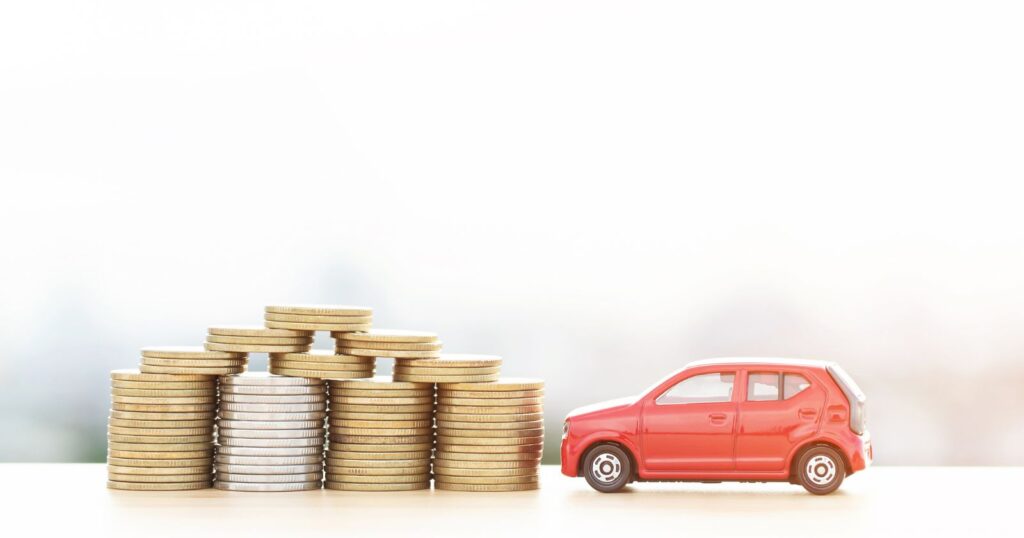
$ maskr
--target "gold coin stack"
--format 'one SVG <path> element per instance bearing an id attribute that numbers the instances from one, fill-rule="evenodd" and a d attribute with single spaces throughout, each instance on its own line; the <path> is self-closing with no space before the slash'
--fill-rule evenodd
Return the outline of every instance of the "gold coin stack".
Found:
<path id="1" fill-rule="evenodd" d="M 440 356 L 442 344 L 435 333 L 420 331 L 375 329 L 361 332 L 331 332 L 336 341 L 335 351 L 339 354 L 353 356 L 394 358 L 396 363 L 411 360 L 425 358 L 434 358 Z"/>
<path id="2" fill-rule="evenodd" d="M 329 380 L 330 395 L 329 436 L 326 484 L 327 489 L 355 491 L 392 491 L 430 489 L 430 465 L 433 442 L 432 418 L 434 403 L 434 386 L 430 384 L 402 382 L 393 382 L 384 376 L 365 380 Z"/>
<path id="3" fill-rule="evenodd" d="M 284 329 L 274 329 L 257 326 L 219 326 L 209 328 L 205 348 L 210 351 L 216 351 L 242 353 L 281 353 L 304 352 L 309 351 L 313 341 L 312 332 Z"/>
<path id="4" fill-rule="evenodd" d="M 167 346 L 163 347 L 143 347 L 140 369 L 142 373 L 167 374 L 191 374 L 216 377 L 222 375 L 236 374 L 245 371 L 247 364 L 247 354 L 243 352 L 219 351 L 210 351 L 198 346 Z"/>
<path id="5" fill-rule="evenodd" d="M 324 419 L 326 415 L 326 388 L 322 380 L 298 377 L 282 377 L 260 372 L 221 378 L 221 403 L 218 410 L 218 451 L 215 459 L 217 472 L 215 488 L 236 491 L 296 491 L 322 488 L 323 448 L 325 436 Z"/>
<path id="6" fill-rule="evenodd" d="M 265 323 L 268 328 L 304 331 L 331 331 L 338 332 L 365 331 L 371 329 L 372 319 L 372 309 L 368 307 L 343 305 L 281 305 L 265 307 Z"/>
<path id="7" fill-rule="evenodd" d="M 344 379 L 373 378 L 375 369 L 375 358 L 337 354 L 327 350 L 312 350 L 304 353 L 276 353 L 270 355 L 269 364 L 269 372 L 278 375 L 325 379 Z"/>
<path id="8" fill-rule="evenodd" d="M 217 397 L 217 378 L 192 374 L 165 374 L 143 373 L 136 370 L 115 370 L 111 372 L 112 386 L 112 404 L 108 432 L 108 487 L 113 489 L 134 490 L 190 490 L 210 487 L 213 476 L 212 464 L 214 420 Z"/>
<path id="9" fill-rule="evenodd" d="M 457 383 L 438 385 L 438 397 L 436 417 L 437 429 L 437 442 L 433 465 L 436 489 L 480 492 L 489 491 L 517 491 L 537 489 L 539 466 L 543 448 L 543 380 L 506 378 L 496 382 L 482 383 Z"/>
<path id="10" fill-rule="evenodd" d="M 499 379 L 502 361 L 500 357 L 488 355 L 454 354 L 443 354 L 436 358 L 428 359 L 416 359 L 396 361 L 393 376 L 396 381 L 403 381 L 433 383 L 478 383 L 495 381 Z"/>

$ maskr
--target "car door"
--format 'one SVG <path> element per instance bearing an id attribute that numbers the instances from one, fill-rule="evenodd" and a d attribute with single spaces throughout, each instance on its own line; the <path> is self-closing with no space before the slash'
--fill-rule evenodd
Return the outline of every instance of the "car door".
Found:
<path id="1" fill-rule="evenodd" d="M 656 473 L 683 473 L 691 471 L 731 471 L 734 467 L 734 430 L 736 413 L 735 390 L 736 372 L 728 369 L 689 374 L 659 394 L 655 394 L 644 404 L 642 422 L 642 441 L 643 467 Z"/>
<path id="2" fill-rule="evenodd" d="M 793 448 L 802 441 L 814 435 L 818 428 L 826 394 L 822 387 L 812 384 L 811 378 L 798 371 L 779 369 L 751 369 L 745 371 L 743 395 L 738 403 L 738 425 L 736 439 L 736 471 L 765 472 L 785 472 L 786 458 Z"/>

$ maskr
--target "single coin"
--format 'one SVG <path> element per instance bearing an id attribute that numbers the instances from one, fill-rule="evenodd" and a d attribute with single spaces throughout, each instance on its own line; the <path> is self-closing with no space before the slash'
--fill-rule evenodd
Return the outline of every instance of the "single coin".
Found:
<path id="1" fill-rule="evenodd" d="M 192 490 L 203 489 L 212 487 L 212 482 L 208 481 L 201 482 L 179 483 L 148 483 L 107 481 L 107 487 L 111 489 L 145 491 L 162 491 L 185 490 Z"/>
<path id="2" fill-rule="evenodd" d="M 133 443 L 109 441 L 108 448 L 112 451 L 151 452 L 179 452 L 202 451 L 212 450 L 214 446 L 212 441 L 204 441 L 184 443 Z"/>
<path id="3" fill-rule="evenodd" d="M 383 436 L 387 437 L 396 436 L 425 435 L 432 435 L 434 430 L 432 426 L 427 426 L 416 428 L 357 428 L 335 427 L 330 428 L 329 433 L 333 435 L 364 436 Z"/>
<path id="4" fill-rule="evenodd" d="M 152 412 L 126 411 L 115 410 L 110 411 L 110 419 L 116 419 L 154 421 L 188 421 L 199 420 L 206 421 L 215 418 L 215 410 L 206 411 L 178 412 L 166 412 L 162 411 Z"/>
<path id="5" fill-rule="evenodd" d="M 540 379 L 505 377 L 493 382 L 483 383 L 458 383 L 448 384 L 438 388 L 441 391 L 449 390 L 472 391 L 505 391 L 512 390 L 516 391 L 525 390 L 540 390 L 544 388 L 544 381 Z"/>
<path id="6" fill-rule="evenodd" d="M 335 389 L 332 394 L 345 397 L 370 397 L 379 398 L 402 397 L 433 397 L 435 392 L 431 389 L 403 390 L 374 390 L 352 389 Z"/>
<path id="7" fill-rule="evenodd" d="M 441 355 L 441 350 L 398 350 L 388 349 L 350 347 L 336 346 L 335 351 L 340 354 L 355 356 L 376 357 L 409 358 L 435 358 Z"/>
<path id="8" fill-rule="evenodd" d="M 267 328 L 260 326 L 217 326 L 208 329 L 208 333 L 212 335 L 246 337 L 287 337 L 291 338 L 304 337 L 312 337 L 312 331 L 295 331 L 291 330 Z"/>
<path id="9" fill-rule="evenodd" d="M 224 482 L 242 483 L 246 482 L 261 483 L 295 483 L 312 482 L 322 480 L 322 472 L 293 474 L 242 474 L 223 472 L 217 473 L 217 479 Z"/>
<path id="10" fill-rule="evenodd" d="M 271 465 L 301 465 L 322 463 L 323 459 L 323 454 L 319 452 L 314 455 L 292 456 L 244 456 L 232 455 L 220 453 L 215 456 L 215 461 L 217 464 L 254 465 L 260 466 Z"/>
<path id="11" fill-rule="evenodd" d="M 222 385 L 221 392 L 222 397 L 227 394 L 250 395 L 279 396 L 312 395 L 327 395 L 327 390 L 322 386 L 264 386 L 226 385 Z"/>
<path id="12" fill-rule="evenodd" d="M 353 348 L 379 350 L 383 350 L 388 352 L 395 351 L 438 351 L 442 349 L 443 343 L 438 340 L 420 343 L 406 342 L 356 342 L 349 340 L 336 340 L 336 348 Z"/>
<path id="13" fill-rule="evenodd" d="M 357 420 L 380 421 L 406 421 L 410 420 L 415 421 L 432 420 L 432 415 L 431 411 L 410 412 L 396 413 L 381 413 L 351 412 L 343 411 L 336 409 L 331 409 L 329 413 L 329 419 L 333 421 L 340 420 Z"/>
<path id="14" fill-rule="evenodd" d="M 444 475 L 443 478 L 437 478 L 448 484 L 475 484 L 488 485 L 511 484 L 523 484 L 536 483 L 539 478 L 535 475 L 505 476 L 460 476 Z"/>
<path id="15" fill-rule="evenodd" d="M 331 458 L 327 460 L 328 468 L 339 468 L 368 469 L 372 468 L 388 470 L 426 468 L 430 466 L 432 461 L 430 456 L 413 459 L 383 460 L 373 459 L 341 459 Z"/>
<path id="16" fill-rule="evenodd" d="M 111 392 L 113 396 L 150 397 L 185 397 L 208 396 L 216 396 L 217 392 L 215 388 L 203 389 L 175 390 L 158 390 L 136 389 L 113 388 Z"/>
<path id="17" fill-rule="evenodd" d="M 143 357 L 140 364 L 153 366 L 188 367 L 186 368 L 201 367 L 228 368 L 245 366 L 247 363 L 247 359 L 191 359 L 187 360 L 183 359 L 170 359 Z"/>
<path id="18" fill-rule="evenodd" d="M 239 424 L 239 421 L 220 421 L 218 432 L 218 437 L 233 437 L 249 439 L 300 439 L 318 437 L 324 438 L 325 427 L 317 421 L 310 421 L 311 426 L 305 428 L 287 429 L 262 429 L 233 426 Z M 283 423 L 276 423 L 289 427 L 293 427 L 293 421 Z"/>
<path id="19" fill-rule="evenodd" d="M 212 470 L 209 472 L 186 475 L 152 475 L 130 474 L 119 474 L 108 472 L 108 480 L 119 482 L 152 483 L 167 483 L 196 482 L 212 480 L 213 476 Z"/>
<path id="20" fill-rule="evenodd" d="M 495 415 L 504 414 L 522 414 L 543 413 L 543 405 L 507 406 L 460 406 L 444 404 L 438 404 L 437 409 L 438 413 Z"/>
<path id="21" fill-rule="evenodd" d="M 252 343 L 250 344 L 227 344 L 207 341 L 204 345 L 206 349 L 213 351 L 229 351 L 253 353 L 272 353 L 295 352 L 309 350 L 310 344 L 283 345 L 263 344 Z"/>
<path id="22" fill-rule="evenodd" d="M 543 405 L 543 398 L 509 398 L 505 399 L 493 398 L 485 398 L 481 399 L 469 398 L 458 398 L 439 396 L 437 403 L 451 405 L 480 406 L 488 407 L 489 406 L 518 406 Z"/>
<path id="23" fill-rule="evenodd" d="M 108 465 L 108 473 L 123 475 L 145 475 L 149 476 L 160 475 L 173 475 L 178 476 L 196 474 L 205 474 L 212 473 L 212 466 L 207 465 L 203 466 L 179 467 L 139 467 L 112 465 Z"/>
<path id="24" fill-rule="evenodd" d="M 222 445 L 218 448 L 217 455 L 244 456 L 271 457 L 287 457 L 317 455 L 323 457 L 323 446 L 305 447 L 285 447 L 275 448 L 253 447 L 243 447 Z"/>
<path id="25" fill-rule="evenodd" d="M 114 458 L 129 460 L 143 460 L 147 459 L 154 460 L 191 460 L 207 458 L 213 455 L 213 448 L 204 450 L 165 452 L 134 451 L 111 449 L 108 452 L 108 461 Z"/>
<path id="26" fill-rule="evenodd" d="M 402 405 L 425 404 L 433 404 L 434 400 L 434 396 L 408 397 L 349 397 L 342 395 L 332 395 L 330 399 L 331 403 L 346 404 L 377 405 Z"/>
<path id="27" fill-rule="evenodd" d="M 283 422 L 294 421 L 322 421 L 327 415 L 326 411 L 312 412 L 278 413 L 262 413 L 240 412 L 221 409 L 218 414 L 223 419 L 242 421 L 279 421 Z"/>
<path id="28" fill-rule="evenodd" d="M 543 444 L 519 445 L 480 445 L 461 443 L 457 445 L 439 441 L 436 446 L 437 450 L 443 452 L 492 453 L 542 453 Z"/>
<path id="29" fill-rule="evenodd" d="M 438 420 L 437 423 L 438 428 L 477 432 L 481 432 L 481 436 L 490 436 L 490 432 L 508 430 L 525 430 L 544 429 L 543 421 L 538 420 L 519 422 L 496 422 L 492 423 L 480 422 L 458 422 L 443 420 Z"/>
<path id="30" fill-rule="evenodd" d="M 181 405 L 161 404 L 134 404 L 113 402 L 111 408 L 115 411 L 142 412 L 147 413 L 160 413 L 164 412 L 171 413 L 192 413 L 197 412 L 212 411 L 216 409 L 216 403 L 206 404 L 185 404 Z"/>
<path id="31" fill-rule="evenodd" d="M 444 367 L 434 368 L 405 366 L 397 362 L 393 369 L 395 375 L 440 376 L 446 378 L 453 376 L 473 375 L 500 374 L 500 367 L 470 367 L 466 368 Z"/>
<path id="32" fill-rule="evenodd" d="M 323 486 L 327 489 L 345 491 L 408 491 L 415 490 L 430 489 L 430 482 L 426 481 L 408 484 L 402 483 L 351 483 L 326 481 Z"/>
<path id="33" fill-rule="evenodd" d="M 241 403 L 264 404 L 288 404 L 311 403 L 323 403 L 328 401 L 327 394 L 294 395 L 253 395 L 229 393 L 223 393 L 220 399 L 222 403 Z"/>
<path id="34" fill-rule="evenodd" d="M 434 465 L 434 474 L 440 477 L 456 476 L 467 477 L 510 477 L 531 476 L 536 478 L 538 470 L 534 467 L 530 467 L 499 469 L 475 469 Z"/>
<path id="35" fill-rule="evenodd" d="M 517 461 L 524 461 L 539 465 L 541 457 L 541 452 L 511 453 L 483 453 L 455 452 L 439 450 L 434 453 L 435 460 L 474 462 L 494 462 Z"/>
<path id="36" fill-rule="evenodd" d="M 434 406 L 432 404 L 388 405 L 370 405 L 352 404 L 336 403 L 332 402 L 331 407 L 332 411 L 345 411 L 356 412 L 379 413 L 388 413 L 390 412 L 399 413 L 424 412 L 433 410 Z"/>
<path id="37" fill-rule="evenodd" d="M 265 307 L 265 312 L 283 314 L 337 316 L 364 316 L 368 317 L 372 316 L 372 308 L 363 306 L 353 305 L 344 305 L 294 304 L 292 305 L 271 305 Z"/>
<path id="38" fill-rule="evenodd" d="M 365 331 L 352 333 L 336 334 L 332 334 L 338 341 L 365 342 L 396 342 L 419 343 L 429 343 L 437 340 L 437 335 L 431 332 L 383 329 L 371 329 Z"/>
<path id="39" fill-rule="evenodd" d="M 455 368 L 476 368 L 499 367 L 502 365 L 502 357 L 493 355 L 465 354 L 444 353 L 439 358 L 421 359 L 402 361 L 402 366 L 415 367 L 444 368 L 446 367 Z"/>
<path id="40" fill-rule="evenodd" d="M 116 403 L 143 404 L 157 405 L 168 404 L 201 404 L 216 403 L 217 399 L 217 395 L 195 396 L 171 397 L 128 396 L 122 396 L 114 395 L 111 400 Z"/>
<path id="41" fill-rule="evenodd" d="M 363 452 L 340 450 L 327 450 L 327 461 L 338 460 L 372 460 L 384 462 L 407 460 L 416 460 L 430 457 L 431 450 L 424 450 L 400 452 Z"/>
<path id="42" fill-rule="evenodd" d="M 329 331 L 333 332 L 354 331 L 362 331 L 370 329 L 371 323 L 357 323 L 351 324 L 314 322 L 310 323 L 266 320 L 265 325 L 271 328 L 310 331 Z"/>
<path id="43" fill-rule="evenodd" d="M 331 447 L 346 452 L 360 452 L 364 453 L 385 452 L 402 452 L 404 453 L 422 451 L 428 451 L 435 445 L 431 442 L 404 444 L 395 443 L 383 444 L 357 443 L 335 443 L 333 440 Z"/>
<path id="44" fill-rule="evenodd" d="M 244 366 L 226 367 L 201 367 L 155 366 L 141 363 L 140 368 L 143 372 L 150 373 L 177 374 L 197 374 L 214 377 L 222 375 L 241 373 L 245 370 Z"/>
<path id="45" fill-rule="evenodd" d="M 305 430 L 316 429 L 323 433 L 324 429 L 323 419 L 303 420 L 283 421 L 267 419 L 268 420 L 235 420 L 222 418 L 218 422 L 219 432 L 225 429 L 232 430 L 278 430 L 282 431 L 293 430 Z"/>
<path id="46" fill-rule="evenodd" d="M 332 434 L 328 436 L 330 441 L 345 444 L 406 444 L 429 443 L 433 441 L 433 435 L 429 434 L 425 435 L 383 436 L 362 436 L 339 434 Z"/>
<path id="47" fill-rule="evenodd" d="M 222 473 L 243 474 L 299 474 L 314 473 L 322 471 L 323 467 L 321 463 L 316 464 L 294 465 L 268 465 L 264 466 L 256 465 L 249 465 L 218 463 L 216 467 L 218 475 Z"/>
<path id="48" fill-rule="evenodd" d="M 288 361 L 271 358 L 269 362 L 270 366 L 276 369 L 305 370 L 316 371 L 352 371 L 365 372 L 372 371 L 375 365 L 370 363 L 320 362 L 298 361 Z"/>
<path id="49" fill-rule="evenodd" d="M 153 391 L 174 390 L 216 390 L 216 380 L 211 378 L 205 378 L 205 381 L 183 381 L 179 382 L 169 381 L 126 381 L 114 379 L 111 383 L 112 389 L 129 389 Z"/>
<path id="50" fill-rule="evenodd" d="M 295 387 L 304 387 L 313 386 L 317 388 L 324 388 L 324 383 L 317 379 L 312 379 L 297 377 L 286 377 L 273 375 L 267 372 L 248 372 L 244 374 L 221 377 L 220 381 L 222 390 L 226 387 L 231 388 L 236 388 L 246 386 L 266 386 L 274 388 Z"/>
<path id="51" fill-rule="evenodd" d="M 465 422 L 492 423 L 500 423 L 523 422 L 543 420 L 543 412 L 530 413 L 486 414 L 464 413 L 448 413 L 439 411 L 436 415 L 438 421 Z"/>
<path id="52" fill-rule="evenodd" d="M 429 463 L 414 467 L 394 468 L 376 467 L 359 467 L 327 466 L 327 474 L 330 476 L 364 476 L 368 477 L 387 476 L 398 476 L 421 475 L 430 473 L 431 467 Z"/>
<path id="53" fill-rule="evenodd" d="M 327 474 L 326 479 L 331 482 L 338 483 L 360 483 L 381 484 L 421 482 L 430 480 L 431 476 L 429 472 L 417 474 L 405 474 L 396 476 L 384 475 L 359 475 L 337 474 Z"/>
<path id="54" fill-rule="evenodd" d="M 180 444 L 203 443 L 213 443 L 213 432 L 207 434 L 182 436 L 161 436 L 149 435 L 145 436 L 137 435 L 124 435 L 112 433 L 108 435 L 108 441 L 117 443 L 156 444 Z"/>
<path id="55" fill-rule="evenodd" d="M 485 485 L 477 484 L 459 484 L 437 480 L 434 484 L 436 489 L 443 490 L 469 492 L 505 492 L 535 490 L 539 488 L 539 484 L 536 482 L 521 484 L 489 484 Z"/>
<path id="56" fill-rule="evenodd" d="M 273 373 L 284 375 L 290 375 L 307 377 L 314 376 L 321 379 L 336 379 L 367 378 L 374 376 L 374 369 L 364 370 L 314 370 L 279 368 L 272 365 L 268 369 Z"/>
<path id="57" fill-rule="evenodd" d="M 264 316 L 265 321 L 282 322 L 288 322 L 304 324 L 347 325 L 354 325 L 369 326 L 372 322 L 372 316 L 344 315 L 346 316 L 330 315 L 296 314 L 290 314 L 267 312 Z"/>
<path id="58" fill-rule="evenodd" d="M 392 420 L 388 421 L 333 419 L 329 419 L 329 426 L 343 429 L 384 429 L 388 430 L 395 429 L 430 429 L 433 425 L 432 420 Z M 345 433 L 355 433 L 350 430 Z"/>
<path id="59" fill-rule="evenodd" d="M 499 374 L 473 375 L 452 375 L 448 376 L 434 375 L 424 375 L 402 374 L 395 373 L 394 378 L 399 381 L 429 382 L 440 383 L 447 383 L 458 382 L 462 383 L 473 382 L 484 382 L 496 379 Z"/>
<path id="60" fill-rule="evenodd" d="M 467 391 L 446 389 L 447 385 L 443 385 L 438 391 L 438 395 L 447 397 L 458 398 L 496 399 L 517 398 L 541 398 L 545 395 L 543 390 L 504 391 Z"/>
<path id="61" fill-rule="evenodd" d="M 535 438 L 542 437 L 544 432 L 543 428 L 513 430 L 515 429 L 501 430 L 467 430 L 444 428 L 439 427 L 436 433 L 440 436 L 451 437 L 501 438 Z"/>
<path id="62" fill-rule="evenodd" d="M 326 411 L 327 407 L 326 402 L 314 403 L 276 404 L 243 403 L 227 402 L 221 402 L 219 409 L 230 411 L 253 412 L 285 413 L 302 412 L 313 412 Z"/>
<path id="63" fill-rule="evenodd" d="M 391 376 L 378 376 L 369 379 L 332 381 L 328 382 L 333 392 L 339 389 L 343 391 L 351 389 L 374 390 L 398 390 L 402 391 L 409 390 L 434 390 L 433 384 L 427 383 L 397 382 L 392 380 Z"/>
<path id="64" fill-rule="evenodd" d="M 325 444 L 325 439 L 322 435 L 318 437 L 294 438 L 251 438 L 228 436 L 221 435 L 218 439 L 219 444 L 221 448 L 228 447 L 251 448 L 296 448 L 323 447 Z"/>
<path id="65" fill-rule="evenodd" d="M 308 336 L 292 337 L 263 337 L 241 336 L 225 336 L 209 334 L 206 339 L 207 342 L 226 344 L 259 344 L 282 345 L 304 345 L 313 343 L 313 338 Z"/>
<path id="66" fill-rule="evenodd" d="M 348 363 L 364 365 L 373 365 L 372 358 L 354 356 L 334 353 L 328 350 L 314 349 L 307 352 L 295 353 L 278 353 L 272 354 L 270 358 L 277 361 L 328 363 Z"/>
<path id="67" fill-rule="evenodd" d="M 192 374 L 174 374 L 144 373 L 137 369 L 121 369 L 111 371 L 111 379 L 121 381 L 148 382 L 202 382 L 207 383 L 212 381 L 207 376 Z"/>
<path id="68" fill-rule="evenodd" d="M 210 351 L 206 350 L 200 346 L 163 346 L 159 347 L 146 347 L 142 349 L 142 356 L 152 358 L 176 359 L 197 360 L 201 359 L 210 360 L 215 359 L 219 360 L 228 359 L 245 359 L 245 353 L 230 353 Z"/>
<path id="69" fill-rule="evenodd" d="M 139 468 L 143 470 L 167 468 L 172 469 L 187 467 L 199 467 L 212 468 L 212 454 L 206 457 L 187 459 L 144 459 L 130 458 L 108 457 L 108 464 L 111 466 Z"/>
<path id="70" fill-rule="evenodd" d="M 120 435 L 146 437 L 163 437 L 190 436 L 213 435 L 213 426 L 212 421 L 207 421 L 207 425 L 202 427 L 180 428 L 153 428 L 131 427 L 122 427 L 111 424 L 108 428 L 108 433 L 116 435 Z M 153 424 L 160 424 L 154 421 Z"/>
<path id="71" fill-rule="evenodd" d="M 491 446 L 535 445 L 543 442 L 542 436 L 518 437 L 459 437 L 437 434 L 437 441 L 439 445 L 468 445 Z"/>
<path id="72" fill-rule="evenodd" d="M 318 480 L 309 482 L 295 483 L 263 483 L 241 482 L 230 482 L 219 479 L 214 483 L 214 487 L 221 490 L 234 491 L 267 492 L 303 491 L 309 490 L 322 489 L 322 483 Z"/>
<path id="73" fill-rule="evenodd" d="M 539 460 L 532 459 L 526 460 L 514 460 L 502 461 L 498 460 L 488 461 L 461 460 L 443 459 L 437 459 L 433 461 L 435 467 L 445 467 L 451 469 L 457 469 L 462 468 L 472 470 L 491 470 L 514 469 L 527 469 L 536 472 L 539 467 Z"/>

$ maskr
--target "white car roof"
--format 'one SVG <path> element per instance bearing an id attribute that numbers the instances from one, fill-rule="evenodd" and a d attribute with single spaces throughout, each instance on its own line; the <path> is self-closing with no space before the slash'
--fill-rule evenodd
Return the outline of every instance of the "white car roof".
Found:
<path id="1" fill-rule="evenodd" d="M 772 365 L 824 368 L 829 365 L 832 361 L 805 359 L 783 358 L 745 357 L 733 357 L 731 358 L 715 358 L 698 360 L 686 364 L 685 368 L 721 365 L 737 365 L 741 364 Z"/>

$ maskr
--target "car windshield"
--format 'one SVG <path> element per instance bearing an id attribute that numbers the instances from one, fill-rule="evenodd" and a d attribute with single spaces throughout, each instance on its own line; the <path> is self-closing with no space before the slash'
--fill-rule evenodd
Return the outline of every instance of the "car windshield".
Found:
<path id="1" fill-rule="evenodd" d="M 662 378 L 637 395 L 638 398 L 642 396 L 650 393 L 658 387 L 669 380 L 677 375 L 685 369 L 685 367 L 676 370 L 668 374 Z"/>

